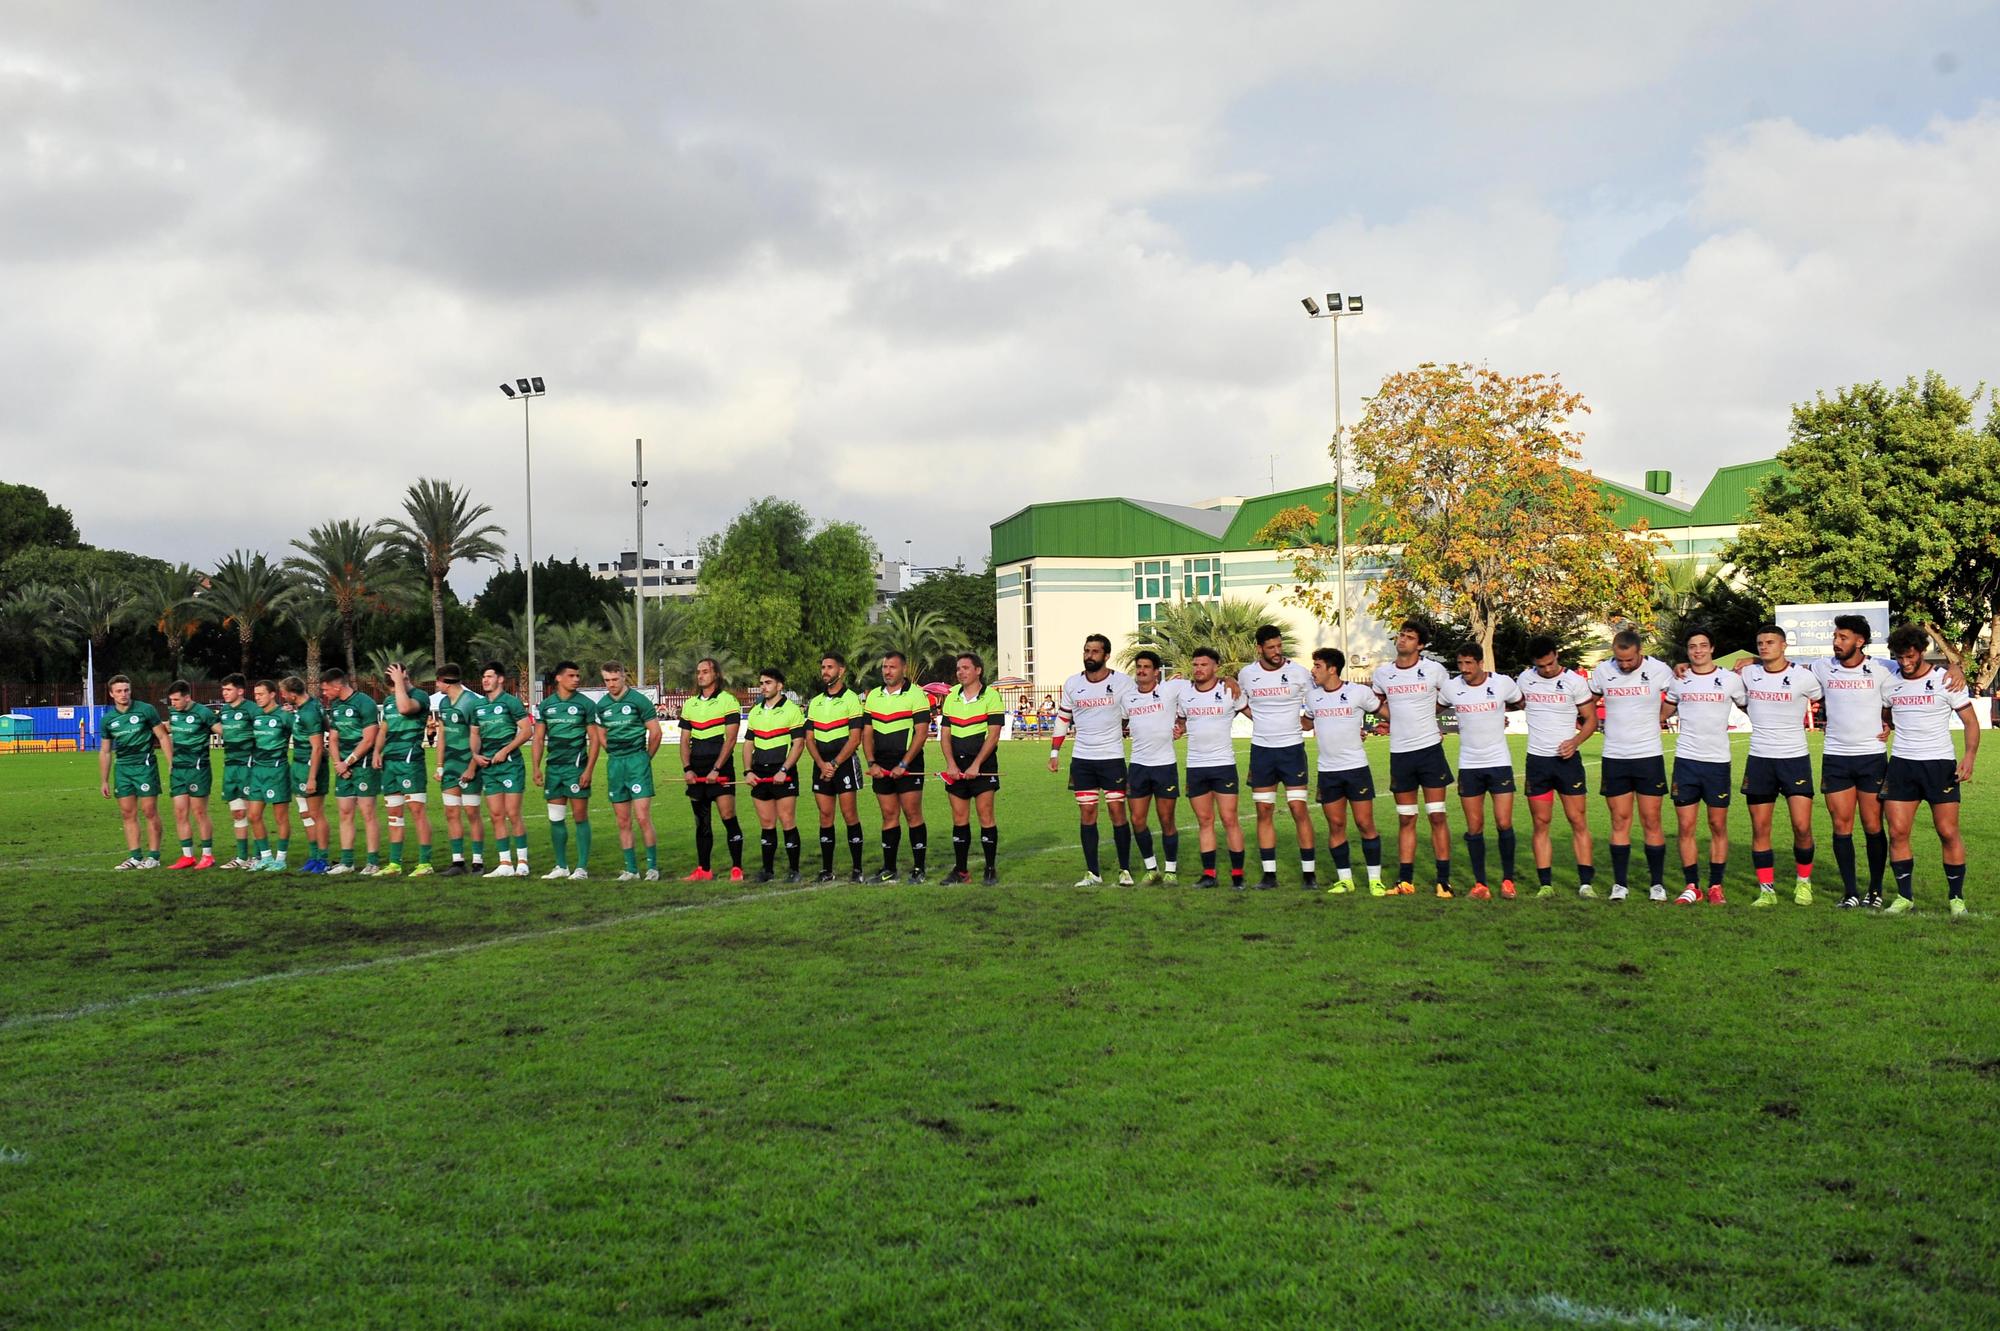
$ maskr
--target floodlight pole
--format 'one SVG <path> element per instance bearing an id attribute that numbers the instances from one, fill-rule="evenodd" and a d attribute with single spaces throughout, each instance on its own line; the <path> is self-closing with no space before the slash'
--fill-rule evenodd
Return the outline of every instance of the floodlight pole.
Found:
<path id="1" fill-rule="evenodd" d="M 646 485 L 643 472 L 643 440 L 635 437 L 635 478 L 634 482 L 636 518 L 635 559 L 635 668 L 638 688 L 643 698 L 645 653 L 644 642 L 644 622 L 645 604 L 644 581 L 644 492 Z"/>
<path id="2" fill-rule="evenodd" d="M 1338 293 L 1329 293 L 1324 311 L 1309 297 L 1302 302 L 1311 318 L 1331 320 L 1333 329 L 1333 380 L 1335 425 L 1332 450 L 1335 468 L 1336 559 L 1338 583 L 1338 641 L 1344 657 L 1348 654 L 1348 621 L 1349 617 L 1348 572 L 1345 531 L 1344 430 L 1342 411 L 1339 348 L 1340 319 L 1362 313 L 1362 298 L 1356 295 L 1344 301 Z"/>
<path id="3" fill-rule="evenodd" d="M 524 472 L 525 528 L 527 560 L 526 578 L 527 654 L 527 679 L 522 686 L 530 709 L 536 704 L 535 690 L 537 686 L 535 628 L 534 575 L 534 557 L 532 531 L 532 480 L 530 403 L 533 393 L 521 395 L 524 414 Z"/>

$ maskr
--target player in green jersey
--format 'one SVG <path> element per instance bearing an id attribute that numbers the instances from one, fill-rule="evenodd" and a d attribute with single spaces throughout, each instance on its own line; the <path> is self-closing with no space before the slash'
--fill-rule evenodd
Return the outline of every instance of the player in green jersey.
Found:
<path id="1" fill-rule="evenodd" d="M 662 730 L 652 701 L 628 687 L 621 661 L 604 661 L 599 670 L 607 693 L 596 702 L 592 746 L 606 755 L 607 779 L 623 860 L 620 883 L 641 879 L 634 841 L 635 828 L 643 843 L 646 860 L 645 881 L 659 881 L 656 832 L 650 815 L 654 793 L 653 760 L 662 740 Z M 579 871 L 584 860 L 579 854 Z"/>
<path id="2" fill-rule="evenodd" d="M 114 867 L 120 870 L 158 868 L 162 831 L 156 800 L 162 786 L 154 746 L 165 750 L 171 762 L 173 747 L 171 732 L 152 704 L 132 701 L 132 685 L 126 676 L 116 674 L 107 685 L 110 706 L 100 714 L 100 792 L 105 799 L 117 798 L 129 856 Z M 141 855 L 140 824 L 142 818 L 146 829 L 146 853 Z"/>
<path id="3" fill-rule="evenodd" d="M 168 770 L 168 787 L 172 802 L 181 855 L 168 869 L 205 869 L 213 867 L 213 829 L 207 806 L 214 784 L 209 752 L 211 736 L 219 730 L 219 716 L 209 708 L 194 701 L 192 687 L 186 680 L 175 680 L 169 689 L 167 722 L 173 742 L 173 759 Z M 198 836 L 201 856 L 194 855 Z"/>
<path id="4" fill-rule="evenodd" d="M 295 715 L 282 707 L 278 687 L 267 678 L 254 684 L 252 694 L 258 713 L 252 720 L 252 744 L 247 807 L 255 869 L 270 872 L 284 872 L 290 837 L 291 770 L 286 757 L 294 734 Z M 275 853 L 264 818 L 268 805 L 276 832 Z"/>
<path id="5" fill-rule="evenodd" d="M 978 815 L 986 886 L 998 883 L 996 865 L 998 838 L 994 807 L 999 783 L 997 748 L 1006 717 L 1006 705 L 998 691 L 985 683 L 983 663 L 978 655 L 966 651 L 955 658 L 956 687 L 944 697 L 941 713 L 940 736 L 944 762 L 943 773 L 952 813 L 955 868 L 945 879 L 945 883 L 969 884 L 970 818 L 975 808 Z"/>
<path id="6" fill-rule="evenodd" d="M 696 692 L 683 701 L 679 723 L 681 759 L 693 814 L 697 866 L 683 881 L 707 881 L 714 877 L 711 867 L 714 837 L 710 811 L 721 818 L 732 863 L 728 880 L 742 882 L 742 832 L 735 814 L 734 786 L 735 778 L 734 753 L 741 724 L 741 705 L 736 696 L 723 689 L 718 661 L 706 657 L 695 665 Z"/>
<path id="7" fill-rule="evenodd" d="M 483 700 L 475 705 L 470 740 L 474 762 L 478 767 L 498 847 L 498 864 L 486 877 L 528 876 L 528 849 L 521 809 L 527 783 L 525 763 L 520 754 L 533 735 L 533 721 L 521 699 L 506 690 L 507 677 L 502 662 L 489 662 L 482 671 Z"/>
<path id="8" fill-rule="evenodd" d="M 922 810 L 924 773 L 922 749 L 930 731 L 931 705 L 927 693 L 907 676 L 907 662 L 902 652 L 890 651 L 881 659 L 882 684 L 870 690 L 864 699 L 863 753 L 881 812 L 883 868 L 874 880 L 882 884 L 897 881 L 896 861 L 903 833 L 907 827 L 912 859 L 909 883 L 924 882 L 927 831 Z"/>
<path id="9" fill-rule="evenodd" d="M 799 882 L 800 840 L 796 825 L 797 766 L 805 744 L 806 718 L 803 709 L 785 693 L 785 675 L 775 665 L 759 672 L 759 700 L 749 711 L 743 725 L 742 755 L 760 828 L 762 870 L 756 882 L 772 883 L 781 827 L 788 864 L 787 883 Z"/>
<path id="10" fill-rule="evenodd" d="M 325 811 L 325 800 L 332 787 L 327 716 L 321 702 L 310 693 L 303 678 L 290 674 L 278 682 L 279 697 L 292 716 L 290 777 L 292 796 L 299 814 L 301 829 L 307 841 L 307 858 L 300 871 L 316 875 L 330 872 L 330 824 Z"/>
<path id="11" fill-rule="evenodd" d="M 432 835 L 428 815 L 428 797 L 424 740 L 430 721 L 431 696 L 419 687 L 401 663 L 389 663 L 386 673 L 392 690 L 381 708 L 381 736 L 374 757 L 377 784 L 382 794 L 388 838 L 388 859 L 381 872 L 389 876 L 401 874 L 409 830 L 416 833 L 417 851 L 409 876 L 427 876 L 433 872 L 430 862 Z"/>
<path id="12" fill-rule="evenodd" d="M 322 671 L 319 697 L 328 717 L 331 764 L 339 818 L 340 862 L 328 870 L 329 875 L 355 872 L 355 826 L 357 814 L 362 825 L 366 859 L 359 871 L 364 877 L 380 874 L 380 833 L 376 780 L 371 758 L 381 739 L 379 707 L 372 697 L 356 690 L 340 668 Z"/>
<path id="13" fill-rule="evenodd" d="M 862 782 L 859 758 L 863 713 L 860 694 L 848 685 L 845 658 L 830 651 L 821 658 L 820 673 L 823 689 L 807 706 L 807 757 L 813 765 L 812 787 L 817 806 L 822 870 L 816 882 L 835 883 L 834 863 L 836 844 L 833 824 L 836 804 L 844 822 L 851 865 L 850 882 L 863 882 L 864 840 L 857 809 L 857 793 Z"/>
<path id="14" fill-rule="evenodd" d="M 251 755 L 250 728 L 257 709 L 249 697 L 249 682 L 243 674 L 231 672 L 220 683 L 222 703 L 216 710 L 223 749 L 222 796 L 230 811 L 237 856 L 220 867 L 238 869 L 252 867 L 247 816 L 248 767 Z"/>
<path id="15" fill-rule="evenodd" d="M 438 775 L 452 862 L 438 873 L 441 878 L 483 873 L 485 836 L 480 774 L 473 760 L 470 739 L 474 710 L 481 699 L 476 692 L 465 687 L 461 667 L 454 662 L 440 666 L 434 683 L 444 696 L 436 714 L 440 733 Z M 469 839 L 471 852 L 470 871 L 464 853 Z"/>
<path id="16" fill-rule="evenodd" d="M 593 777 L 602 745 L 593 702 L 579 694 L 580 666 L 573 660 L 558 661 L 551 676 L 555 688 L 537 707 L 532 752 L 532 783 L 544 788 L 555 866 L 544 879 L 586 879 L 591 830 L 588 819 Z M 569 823 L 574 822 L 577 850 L 575 868 L 571 870 L 568 859 Z"/>

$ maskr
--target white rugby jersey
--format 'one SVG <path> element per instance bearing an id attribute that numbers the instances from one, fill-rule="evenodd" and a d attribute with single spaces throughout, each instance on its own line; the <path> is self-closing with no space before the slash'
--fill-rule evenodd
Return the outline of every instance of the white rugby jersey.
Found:
<path id="1" fill-rule="evenodd" d="M 1490 673 L 1476 686 L 1467 684 L 1462 675 L 1450 677 L 1444 695 L 1452 705 L 1457 718 L 1460 739 L 1459 768 L 1511 768 L 1512 760 L 1506 737 L 1506 711 L 1508 704 L 1524 700 L 1522 691 L 1514 679 Z"/>
<path id="2" fill-rule="evenodd" d="M 1131 760 L 1133 764 L 1173 767 L 1177 761 L 1174 746 L 1174 729 L 1179 720 L 1178 700 L 1185 685 L 1183 680 L 1159 681 L 1152 692 L 1142 692 L 1135 685 L 1119 696 L 1119 709 L 1131 741 Z"/>
<path id="3" fill-rule="evenodd" d="M 1058 715 L 1073 733 L 1072 757 L 1088 759 L 1122 759 L 1124 755 L 1122 724 L 1119 699 L 1132 685 L 1131 677 L 1112 669 L 1100 680 L 1093 682 L 1081 672 L 1070 675 L 1062 685 Z"/>
<path id="4" fill-rule="evenodd" d="M 1591 691 L 1604 699 L 1605 713 L 1602 723 L 1604 738 L 1603 759 L 1632 759 L 1664 755 L 1659 718 L 1660 702 L 1673 678 L 1671 669 L 1655 658 L 1645 656 L 1633 671 L 1624 671 L 1613 657 L 1597 664 L 1588 680 Z"/>
<path id="5" fill-rule="evenodd" d="M 1948 689 L 1945 672 L 1934 666 L 1915 679 L 1904 677 L 1899 669 L 1893 670 L 1888 692 L 1894 723 L 1894 757 L 1910 760 L 1956 760 L 1956 754 L 1949 724 L 1952 713 L 1970 702 L 1967 692 Z"/>
<path id="6" fill-rule="evenodd" d="M 1259 661 L 1241 666 L 1237 679 L 1250 706 L 1252 717 L 1252 745 L 1260 747 L 1285 748 L 1302 745 L 1304 737 L 1300 721 L 1312 683 L 1310 668 L 1298 661 L 1289 661 L 1275 669 L 1267 668 Z"/>
<path id="7" fill-rule="evenodd" d="M 1307 705 L 1312 718 L 1317 749 L 1317 770 L 1323 772 L 1342 772 L 1368 766 L 1362 739 L 1363 716 L 1379 709 L 1382 701 L 1369 685 L 1345 682 L 1338 688 L 1329 692 L 1315 684 L 1309 690 Z"/>
<path id="8" fill-rule="evenodd" d="M 1186 733 L 1186 764 L 1190 770 L 1200 767 L 1236 766 L 1236 755 L 1231 731 L 1235 716 L 1247 706 L 1241 697 L 1232 693 L 1219 677 L 1205 693 L 1189 680 L 1177 700 L 1178 711 L 1184 722 Z"/>
<path id="9" fill-rule="evenodd" d="M 1409 752 L 1425 749 L 1441 742 L 1441 733 L 1437 721 L 1437 707 L 1449 678 L 1448 672 L 1437 662 L 1421 658 L 1407 669 L 1392 662 L 1376 667 L 1371 678 L 1371 688 L 1387 704 L 1390 727 L 1390 748 L 1392 753 Z"/>
<path id="10" fill-rule="evenodd" d="M 1686 676 L 1672 681 L 1667 692 L 1668 699 L 1676 704 L 1679 726 L 1676 753 L 1678 758 L 1707 762 L 1729 763 L 1731 759 L 1728 728 L 1733 709 L 1745 705 L 1748 695 L 1744 682 L 1733 670 L 1712 667 L 1706 675 L 1691 670 Z"/>
<path id="11" fill-rule="evenodd" d="M 1852 670 L 1830 657 L 1813 660 L 1807 665 L 1823 689 L 1825 705 L 1825 734 L 1823 753 L 1839 755 L 1875 755 L 1885 752 L 1885 740 L 1879 737 L 1883 728 L 1882 710 L 1888 706 L 1889 686 L 1899 667 L 1893 664 L 1865 658 Z"/>
<path id="12" fill-rule="evenodd" d="M 1551 679 L 1531 666 L 1515 678 L 1522 695 L 1528 730 L 1528 754 L 1536 756 L 1555 757 L 1561 745 L 1577 734 L 1579 717 L 1578 708 L 1593 701 L 1594 695 L 1585 677 L 1567 668 Z"/>
<path id="13" fill-rule="evenodd" d="M 1810 703 L 1824 694 L 1813 672 L 1799 663 L 1789 663 L 1785 669 L 1774 673 L 1754 662 L 1741 673 L 1749 697 L 1744 706 L 1752 725 L 1750 755 L 1778 758 L 1804 757 L 1807 753 L 1805 722 L 1810 712 Z"/>

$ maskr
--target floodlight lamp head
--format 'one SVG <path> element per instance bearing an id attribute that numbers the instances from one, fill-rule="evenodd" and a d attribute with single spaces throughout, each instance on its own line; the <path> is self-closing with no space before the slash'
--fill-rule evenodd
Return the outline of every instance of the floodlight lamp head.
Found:
<path id="1" fill-rule="evenodd" d="M 534 376 L 531 380 L 533 391 L 537 394 L 542 394 L 546 392 L 543 378 Z"/>
<path id="2" fill-rule="evenodd" d="M 509 384 L 503 383 L 499 385 L 501 391 L 510 399 L 514 398 L 516 395 L 515 389 Z"/>
<path id="3" fill-rule="evenodd" d="M 1357 314 L 1363 312 L 1363 298 L 1359 295 L 1348 296 L 1346 313 Z"/>
<path id="4" fill-rule="evenodd" d="M 1327 306 L 1330 311 L 1336 313 L 1341 312 L 1343 308 L 1341 293 L 1328 293 L 1326 297 Z"/>
<path id="5" fill-rule="evenodd" d="M 520 378 L 516 380 L 516 385 L 519 392 L 524 395 L 528 394 L 533 391 L 530 382 L 527 378 Z"/>
<path id="6" fill-rule="evenodd" d="M 1310 316 L 1317 317 L 1320 313 L 1320 308 L 1316 300 L 1313 297 L 1309 296 L 1302 299 L 1302 304 Z"/>

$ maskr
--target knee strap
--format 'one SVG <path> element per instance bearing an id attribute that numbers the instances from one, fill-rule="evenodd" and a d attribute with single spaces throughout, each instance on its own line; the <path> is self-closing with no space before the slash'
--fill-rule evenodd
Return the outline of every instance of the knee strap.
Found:
<path id="1" fill-rule="evenodd" d="M 1103 792 L 1103 798 L 1108 803 L 1123 803 L 1127 797 L 1126 792 L 1121 789 L 1114 789 Z"/>
<path id="2" fill-rule="evenodd" d="M 388 810 L 400 810 L 405 802 L 406 797 L 401 794 L 391 794 L 384 797 L 384 804 Z"/>
<path id="3" fill-rule="evenodd" d="M 1260 805 L 1275 806 L 1277 793 L 1273 790 L 1255 790 L 1252 795 L 1253 802 Z"/>
<path id="4" fill-rule="evenodd" d="M 1293 787 L 1287 786 L 1286 791 L 1288 801 L 1294 803 L 1306 803 L 1307 793 L 1305 787 Z"/>
<path id="5" fill-rule="evenodd" d="M 403 818 L 398 814 L 389 814 L 386 820 L 388 827 L 392 829 L 400 829 L 404 827 L 405 823 Z"/>
<path id="6" fill-rule="evenodd" d="M 441 793 L 441 803 L 443 807 L 450 808 L 460 807 L 463 802 L 463 798 L 458 792 L 446 790 Z"/>
<path id="7" fill-rule="evenodd" d="M 247 807 L 247 802 L 240 798 L 233 798 L 227 803 L 231 813 L 240 816 L 244 813 Z"/>
<path id="8" fill-rule="evenodd" d="M 559 823 L 563 822 L 568 812 L 566 803 L 552 802 L 546 805 L 548 819 L 552 823 Z"/>
<path id="9" fill-rule="evenodd" d="M 423 805 L 427 804 L 427 792 L 423 791 L 418 791 L 407 794 L 403 798 L 412 804 Z"/>
<path id="10" fill-rule="evenodd" d="M 1424 806 L 1426 812 L 1434 815 L 1447 813 L 1447 804 L 1444 800 L 1426 802 Z"/>
<path id="11" fill-rule="evenodd" d="M 1075 792 L 1076 803 L 1081 807 L 1091 807 L 1096 805 L 1100 798 L 1099 792 L 1092 790 Z"/>
<path id="12" fill-rule="evenodd" d="M 1396 811 L 1399 817 L 1413 818 L 1419 813 L 1419 807 L 1416 803 L 1404 804 L 1399 802 L 1396 806 Z"/>

